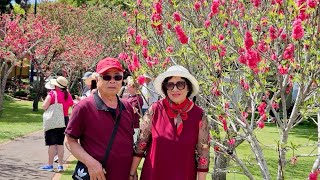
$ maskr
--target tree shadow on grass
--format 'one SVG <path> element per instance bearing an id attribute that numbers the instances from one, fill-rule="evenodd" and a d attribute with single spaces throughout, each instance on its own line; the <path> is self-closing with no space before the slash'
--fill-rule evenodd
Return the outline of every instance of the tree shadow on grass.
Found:
<path id="1" fill-rule="evenodd" d="M 37 112 L 32 111 L 32 102 L 30 101 L 5 101 L 4 105 L 4 109 L 1 111 L 0 118 L 0 122 L 20 123 L 24 123 L 41 122 L 42 120 L 43 109 Z"/>

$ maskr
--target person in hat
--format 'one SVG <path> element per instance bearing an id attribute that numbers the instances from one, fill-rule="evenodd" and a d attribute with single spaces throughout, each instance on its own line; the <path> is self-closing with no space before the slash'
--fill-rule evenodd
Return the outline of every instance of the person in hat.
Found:
<path id="1" fill-rule="evenodd" d="M 139 128 L 140 118 L 142 115 L 141 108 L 142 110 L 143 100 L 142 95 L 138 93 L 139 86 L 136 82 L 135 84 L 133 77 L 132 79 L 132 76 L 128 76 L 127 79 L 127 83 L 126 88 L 128 92 L 128 94 L 124 95 L 123 99 L 127 100 L 129 103 L 133 108 L 135 113 L 134 122 L 133 127 L 134 125 L 135 131 L 134 138 L 134 142 L 136 142 L 138 134 Z"/>
<path id="2" fill-rule="evenodd" d="M 116 96 L 122 85 L 124 69 L 118 59 L 108 57 L 99 61 L 96 68 L 96 72 L 100 75 L 96 78 L 97 82 L 97 91 L 92 95 L 82 100 L 74 106 L 69 124 L 65 132 L 68 146 L 72 154 L 79 160 L 78 164 L 84 165 L 89 169 L 86 173 L 90 175 L 90 179 L 127 180 L 129 176 L 130 168 L 133 157 L 133 137 L 134 131 L 133 127 L 134 121 L 134 110 L 128 102 Z M 119 123 L 118 128 L 114 137 L 110 152 L 107 157 L 105 164 L 102 164 L 105 157 L 107 147 L 112 140 L 112 133 L 117 122 Z M 75 170 L 74 177 L 83 177 L 84 172 Z"/>
<path id="3" fill-rule="evenodd" d="M 148 109 L 154 102 L 158 101 L 159 97 L 159 96 L 155 91 L 152 77 L 147 74 L 144 74 L 145 80 L 144 84 L 142 85 L 141 92 L 143 98 L 142 115 L 146 114 L 145 113 Z"/>
<path id="4" fill-rule="evenodd" d="M 145 158 L 141 174 L 141 179 L 146 180 L 173 180 L 192 179 L 205 180 L 209 165 L 209 131 L 207 117 L 203 109 L 195 104 L 190 99 L 198 93 L 199 89 L 198 81 L 191 75 L 187 69 L 178 65 L 171 67 L 165 72 L 157 76 L 154 82 L 155 89 L 163 98 L 152 105 L 145 114 L 141 126 L 141 131 L 135 146 L 135 153 L 130 172 L 130 179 L 133 179 L 141 159 L 145 154 Z"/>
<path id="5" fill-rule="evenodd" d="M 86 97 L 90 95 L 91 83 L 92 79 L 93 80 L 92 76 L 92 72 L 88 71 L 87 73 L 86 71 L 82 78 L 83 81 L 85 85 L 82 91 L 82 93 L 81 97 Z"/>
<path id="6" fill-rule="evenodd" d="M 56 79 L 52 79 L 44 85 L 48 89 L 52 89 L 48 94 L 45 99 L 42 106 L 44 110 L 48 109 L 50 105 L 55 103 L 55 99 L 57 98 L 57 102 L 63 105 L 65 124 L 67 126 L 69 118 L 68 115 L 69 108 L 73 105 L 73 100 L 71 94 L 67 91 L 68 80 L 64 77 L 60 76 Z M 64 134 L 65 128 L 56 128 L 45 131 L 45 143 L 48 148 L 48 164 L 40 167 L 40 170 L 53 171 L 53 166 L 54 156 L 58 153 L 58 164 L 57 171 L 59 172 L 64 170 L 63 167 L 64 145 L 64 140 L 65 136 Z"/>

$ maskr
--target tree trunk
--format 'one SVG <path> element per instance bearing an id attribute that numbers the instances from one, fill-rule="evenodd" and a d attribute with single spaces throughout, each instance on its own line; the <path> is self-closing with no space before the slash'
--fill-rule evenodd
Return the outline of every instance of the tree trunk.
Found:
<path id="1" fill-rule="evenodd" d="M 279 137 L 281 137 L 280 142 L 278 146 L 279 157 L 278 166 L 277 180 L 284 180 L 285 176 L 286 157 L 286 146 L 288 138 L 288 133 L 289 131 L 284 130 L 283 132 L 282 130 L 282 135 Z"/>
<path id="2" fill-rule="evenodd" d="M 265 180 L 269 180 L 271 179 L 269 170 L 263 154 L 262 151 L 262 150 L 256 137 L 251 134 L 248 134 L 248 141 L 251 147 L 251 148 L 255 155 L 256 159 L 257 162 L 261 172 L 262 178 Z"/>
<path id="3" fill-rule="evenodd" d="M 221 153 L 215 153 L 214 164 L 214 170 L 212 175 L 212 179 L 217 180 L 226 180 L 226 171 L 228 164 L 229 159 L 223 154 Z"/>
<path id="4" fill-rule="evenodd" d="M 311 173 L 312 172 L 313 172 L 317 170 L 318 168 L 319 170 L 320 160 L 320 123 L 319 125 L 320 121 L 320 110 L 317 115 L 317 117 L 318 125 L 317 123 L 318 129 L 318 146 L 317 144 L 318 150 L 318 156 L 313 165 Z"/>
<path id="5" fill-rule="evenodd" d="M 33 111 L 38 111 L 38 103 L 40 100 L 43 94 L 44 82 L 45 82 L 44 77 L 45 76 L 41 73 L 39 73 L 40 79 L 38 86 L 36 89 L 36 95 L 33 102 Z"/>

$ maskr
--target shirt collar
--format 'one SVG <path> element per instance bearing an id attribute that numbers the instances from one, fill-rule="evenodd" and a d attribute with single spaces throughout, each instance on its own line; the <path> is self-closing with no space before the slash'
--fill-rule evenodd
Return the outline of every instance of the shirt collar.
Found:
<path id="1" fill-rule="evenodd" d="M 98 94 L 98 91 L 95 91 L 97 92 L 93 92 L 95 93 L 93 94 L 97 109 L 97 110 L 110 111 L 110 107 L 106 106 L 106 105 Z M 117 109 L 119 106 L 120 105 L 121 105 L 123 110 L 127 110 L 126 109 L 123 103 L 121 102 L 119 97 L 118 96 L 117 94 L 116 97 L 117 95 L 118 105 Z"/>

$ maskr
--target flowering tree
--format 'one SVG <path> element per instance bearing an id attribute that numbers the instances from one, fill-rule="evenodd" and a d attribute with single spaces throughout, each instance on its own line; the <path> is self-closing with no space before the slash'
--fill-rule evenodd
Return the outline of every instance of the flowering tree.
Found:
<path id="1" fill-rule="evenodd" d="M 255 135 L 256 128 L 264 128 L 266 119 L 273 119 L 278 125 L 280 132 L 279 142 L 276 148 L 279 156 L 278 165 L 277 179 L 285 179 L 286 155 L 289 148 L 288 141 L 289 133 L 292 128 L 302 121 L 307 107 L 312 109 L 314 93 L 319 86 L 320 61 L 319 57 L 320 11 L 318 0 L 299 0 L 295 1 L 273 0 L 269 1 L 253 0 L 248 1 L 240 0 L 182 0 L 154 0 L 152 4 L 146 0 L 137 0 L 131 13 L 123 12 L 123 18 L 128 20 L 127 38 L 124 43 L 127 47 L 119 56 L 136 76 L 146 71 L 151 74 L 156 75 L 169 65 L 178 64 L 185 66 L 200 81 L 201 91 L 197 98 L 197 102 L 203 106 L 212 116 L 211 121 L 213 133 L 212 143 L 215 153 L 213 179 L 225 179 L 226 156 L 238 164 L 249 179 L 254 179 L 252 173 L 242 160 L 238 157 L 235 148 L 244 141 L 248 142 L 255 157 L 262 179 L 272 179 L 259 142 Z M 296 97 L 293 101 L 288 103 L 292 94 Z M 224 130 L 226 134 L 223 138 L 220 129 Z"/>
<path id="2" fill-rule="evenodd" d="M 48 68 L 52 60 L 56 55 L 59 51 L 58 45 L 60 40 L 57 31 L 58 27 L 48 22 L 47 20 L 40 17 L 29 16 L 26 20 L 19 17 L 21 16 L 4 15 L 1 16 L 0 45 L 1 74 L 0 103 L 0 109 L 2 109 L 4 91 L 8 77 L 17 62 L 26 57 L 34 63 L 36 68 L 38 71 L 40 79 L 43 79 L 44 75 L 49 68 Z"/>

